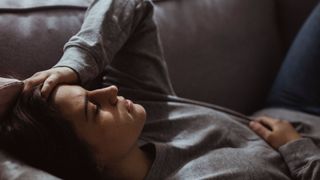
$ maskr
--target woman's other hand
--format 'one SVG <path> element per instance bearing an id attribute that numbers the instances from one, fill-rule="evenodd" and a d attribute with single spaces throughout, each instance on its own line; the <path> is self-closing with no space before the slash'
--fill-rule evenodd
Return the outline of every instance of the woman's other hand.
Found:
<path id="1" fill-rule="evenodd" d="M 63 83 L 72 84 L 77 83 L 79 80 L 77 75 L 75 71 L 74 72 L 71 68 L 65 67 L 55 67 L 57 68 L 52 68 L 47 70 L 38 72 L 36 73 L 32 76 L 31 77 L 24 80 L 24 90 L 22 91 L 27 91 L 31 89 L 33 87 L 43 83 L 43 85 L 41 89 L 41 94 L 43 98 L 47 99 L 52 91 L 56 85 Z"/>
<path id="2" fill-rule="evenodd" d="M 258 117 L 253 121 L 251 121 L 249 125 L 252 130 L 260 136 L 267 142 L 275 149 L 277 149 L 281 146 L 292 141 L 302 138 L 301 137 L 300 135 L 288 121 L 270 118 L 271 117 L 261 116 L 263 117 Z"/>

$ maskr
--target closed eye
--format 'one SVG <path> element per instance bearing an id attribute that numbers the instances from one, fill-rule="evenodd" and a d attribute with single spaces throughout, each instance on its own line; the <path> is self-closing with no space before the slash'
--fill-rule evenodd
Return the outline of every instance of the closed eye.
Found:
<path id="1" fill-rule="evenodd" d="M 85 97 L 84 100 L 85 98 L 84 102 L 85 116 L 88 121 L 89 117 L 88 119 L 88 114 L 89 114 L 93 117 L 91 118 L 94 119 L 95 119 L 98 114 L 99 114 L 101 106 L 100 105 L 100 104 L 95 103 L 90 100 L 89 101 L 88 93 L 85 93 L 87 94 L 83 97 Z M 90 109 L 90 111 L 90 113 L 89 113 L 88 112 L 88 109 Z M 90 108 L 89 107 L 88 104 L 90 104 Z M 92 115 L 90 114 L 94 114 Z"/>
<path id="2" fill-rule="evenodd" d="M 101 109 L 101 108 L 100 104 L 95 104 L 95 108 L 94 117 L 96 118 L 98 115 Z"/>

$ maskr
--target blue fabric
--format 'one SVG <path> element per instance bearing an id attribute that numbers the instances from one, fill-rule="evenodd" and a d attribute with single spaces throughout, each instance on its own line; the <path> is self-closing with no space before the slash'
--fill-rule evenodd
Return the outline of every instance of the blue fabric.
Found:
<path id="1" fill-rule="evenodd" d="M 320 4 L 318 4 L 309 17 L 298 34 L 289 51 L 276 79 L 271 91 L 267 100 L 267 107 L 281 107 L 309 113 L 316 115 L 320 115 Z"/>

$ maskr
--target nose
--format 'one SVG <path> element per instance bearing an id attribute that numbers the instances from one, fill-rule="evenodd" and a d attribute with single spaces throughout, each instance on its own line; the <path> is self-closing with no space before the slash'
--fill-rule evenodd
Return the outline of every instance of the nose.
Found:
<path id="1" fill-rule="evenodd" d="M 105 87 L 107 88 L 98 89 L 91 91 L 87 94 L 89 94 L 89 98 L 96 102 L 100 104 L 102 104 L 106 102 L 112 105 L 114 105 L 116 104 L 118 100 L 117 98 L 118 92 L 118 88 L 116 86 L 112 85 L 113 86 Z"/>

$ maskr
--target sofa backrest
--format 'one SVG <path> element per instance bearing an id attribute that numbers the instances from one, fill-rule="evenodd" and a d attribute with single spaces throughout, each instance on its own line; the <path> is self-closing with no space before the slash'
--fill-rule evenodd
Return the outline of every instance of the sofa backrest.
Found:
<path id="1" fill-rule="evenodd" d="M 291 41 L 292 37 L 287 35 L 288 29 L 295 35 L 297 28 L 285 28 L 289 13 L 295 14 L 288 25 L 292 25 L 295 18 L 299 22 L 295 26 L 301 22 L 314 4 L 309 2 L 299 3 L 300 11 L 291 12 L 289 7 L 293 3 L 267 0 L 227 0 L 223 1 L 213 0 L 153 0 L 156 6 L 155 17 L 160 29 L 160 36 L 163 42 L 165 57 L 167 61 L 174 88 L 179 96 L 208 102 L 223 106 L 248 114 L 252 113 L 262 106 L 278 69 L 285 54 L 286 44 Z M 68 0 L 64 1 L 52 0 L 48 1 L 28 0 L 2 0 L 0 4 L 0 57 L 0 76 L 9 74 L 18 76 L 22 79 L 27 78 L 37 71 L 50 68 L 61 56 L 64 43 L 68 41 L 69 37 L 78 31 L 82 22 L 85 10 L 92 0 Z M 296 18 L 296 14 L 300 12 L 301 18 Z M 284 9 L 284 13 L 279 13 L 279 8 Z"/>
<path id="2" fill-rule="evenodd" d="M 0 2 L 0 23 L 1 27 L 0 32 L 0 42 L 2 42 L 0 48 L 0 75 L 14 75 L 24 79 L 38 71 L 50 68 L 57 62 L 62 54 L 63 46 L 73 34 L 74 34 L 79 30 L 87 4 L 85 0 L 81 4 L 81 1 L 69 1 L 68 5 L 60 4 L 61 1 L 49 1 L 45 4 L 39 5 L 37 0 L 31 1 L 17 1 L 8 0 Z"/>
<path id="3" fill-rule="evenodd" d="M 159 0 L 157 4 L 158 6 L 156 16 L 161 32 L 165 54 L 174 87 L 179 95 L 209 102 L 231 108 L 244 113 L 250 113 L 260 107 L 266 96 L 282 58 L 281 47 L 277 26 L 277 21 L 274 1 L 266 0 L 226 0 L 222 1 L 216 0 L 193 0 L 163 1 Z"/>

